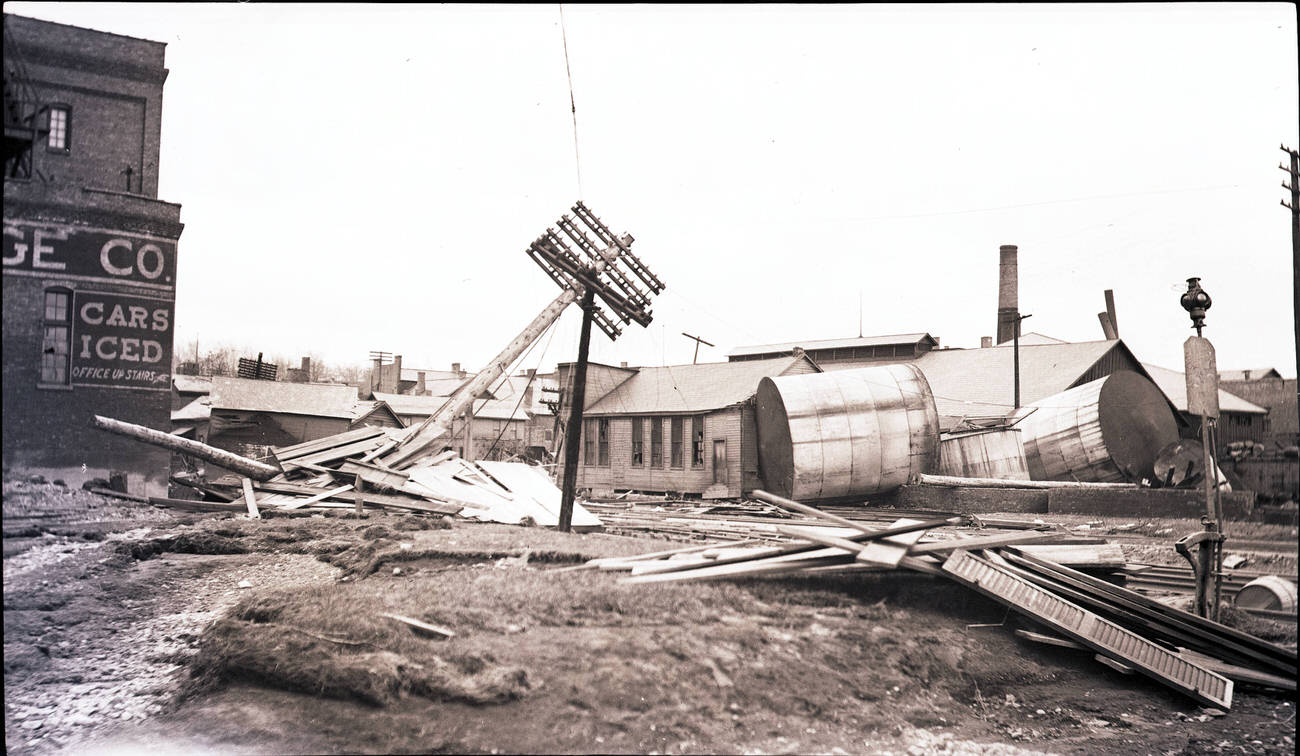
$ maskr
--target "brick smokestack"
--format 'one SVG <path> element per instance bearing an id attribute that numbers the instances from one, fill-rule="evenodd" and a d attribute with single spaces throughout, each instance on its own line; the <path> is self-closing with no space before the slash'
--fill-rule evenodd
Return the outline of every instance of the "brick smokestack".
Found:
<path id="1" fill-rule="evenodd" d="M 1000 256 L 996 343 L 1001 344 L 1011 341 L 1014 337 L 1018 310 L 1018 278 L 1017 245 L 1001 245 Z"/>
<path id="2" fill-rule="evenodd" d="M 986 337 L 981 337 L 981 348 L 989 348 L 993 346 L 992 339 L 993 338 L 985 336 Z"/>
<path id="3" fill-rule="evenodd" d="M 419 371 L 418 375 L 416 388 L 414 393 L 418 396 L 424 396 L 427 388 L 426 383 L 426 375 L 425 371 Z"/>

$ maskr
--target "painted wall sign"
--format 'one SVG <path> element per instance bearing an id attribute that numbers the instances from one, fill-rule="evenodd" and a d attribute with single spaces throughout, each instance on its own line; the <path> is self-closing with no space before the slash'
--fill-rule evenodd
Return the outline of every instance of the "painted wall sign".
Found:
<path id="1" fill-rule="evenodd" d="M 176 251 L 175 241 L 150 237 L 134 236 L 62 225 L 36 225 L 6 221 L 3 228 L 3 270 L 23 270 L 45 273 L 87 276 L 109 280 L 174 286 Z"/>
<path id="2" fill-rule="evenodd" d="M 72 383 L 78 385 L 148 388 L 169 390 L 172 355 L 172 304 L 162 300 L 116 294 L 78 291 L 73 295 Z"/>

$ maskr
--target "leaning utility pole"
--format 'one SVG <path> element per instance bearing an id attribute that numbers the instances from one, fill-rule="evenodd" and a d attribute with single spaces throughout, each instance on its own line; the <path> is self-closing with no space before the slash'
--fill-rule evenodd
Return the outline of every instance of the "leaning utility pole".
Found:
<path id="1" fill-rule="evenodd" d="M 702 343 L 713 348 L 715 345 L 697 336 L 682 332 L 682 335 L 696 342 L 693 360 L 693 364 L 697 364 L 699 345 Z"/>
<path id="2" fill-rule="evenodd" d="M 1300 153 L 1281 144 L 1280 149 L 1289 155 L 1289 166 L 1279 163 L 1279 168 L 1288 173 L 1291 182 L 1283 181 L 1281 186 L 1290 191 L 1291 201 L 1282 200 L 1281 204 L 1289 209 L 1292 215 L 1293 279 L 1293 308 L 1297 374 L 1300 374 Z"/>
<path id="3" fill-rule="evenodd" d="M 558 529 L 564 533 L 570 530 L 577 479 L 591 326 L 595 322 L 612 341 L 622 332 L 616 321 L 635 322 L 644 327 L 651 323 L 650 296 L 661 292 L 665 286 L 629 249 L 634 239 L 629 235 L 617 236 L 579 200 L 573 207 L 573 217 L 564 214 L 556 225 L 581 253 L 577 254 L 555 230 L 549 229 L 529 246 L 528 254 L 566 293 L 581 297 L 583 316 L 578 359 L 574 367 L 570 412 L 565 428 L 564 461 Z M 616 317 L 612 318 L 594 301 L 597 297 Z M 634 276 L 649 290 L 643 290 L 632 280 Z"/>

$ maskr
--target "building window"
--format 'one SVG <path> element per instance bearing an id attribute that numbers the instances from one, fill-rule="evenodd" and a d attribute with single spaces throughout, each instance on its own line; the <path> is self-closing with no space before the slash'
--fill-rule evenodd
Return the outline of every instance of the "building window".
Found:
<path id="1" fill-rule="evenodd" d="M 71 119 L 71 108 L 65 105 L 54 105 L 49 108 L 48 115 L 48 125 L 49 129 L 47 143 L 48 149 L 52 151 L 65 152 L 70 151 Z"/>
<path id="2" fill-rule="evenodd" d="M 609 434 L 610 422 L 608 418 L 599 418 L 597 421 L 598 449 L 598 458 L 600 466 L 609 466 L 610 462 L 609 451 Z"/>
<path id="3" fill-rule="evenodd" d="M 704 462 L 704 416 L 693 416 L 691 427 L 692 453 L 691 462 L 692 468 L 698 468 L 703 466 Z"/>
<path id="4" fill-rule="evenodd" d="M 71 291 L 64 288 L 54 288 L 45 290 L 40 382 L 49 385 L 66 385 L 70 384 L 69 373 L 71 332 Z"/>
<path id="5" fill-rule="evenodd" d="M 670 422 L 671 452 L 671 462 L 670 466 L 673 468 L 683 468 L 683 439 L 684 427 L 683 418 L 679 416 L 673 416 Z"/>
<path id="6" fill-rule="evenodd" d="M 643 466 L 644 462 L 644 418 L 634 416 L 631 420 L 631 465 L 635 467 Z"/>
<path id="7" fill-rule="evenodd" d="M 582 437 L 583 439 L 583 460 L 585 465 L 594 465 L 597 458 L 596 445 L 596 421 L 593 419 L 587 419 L 583 421 Z"/>
<path id="8" fill-rule="evenodd" d="M 663 464 L 663 418 L 650 418 L 651 428 L 651 453 L 650 466 L 656 468 L 661 468 Z"/>

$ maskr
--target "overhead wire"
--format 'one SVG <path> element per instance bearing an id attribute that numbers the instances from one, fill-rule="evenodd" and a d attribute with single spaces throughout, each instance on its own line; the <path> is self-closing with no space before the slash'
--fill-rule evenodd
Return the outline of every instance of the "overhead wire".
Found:
<path id="1" fill-rule="evenodd" d="M 563 4 L 559 4 L 559 13 L 563 47 L 570 100 L 574 140 L 575 167 L 576 171 L 578 191 L 578 199 L 582 201 L 582 184 L 577 121 L 576 116 L 576 102 L 574 94 L 569 55 L 567 47 L 567 34 L 563 11 Z"/>

